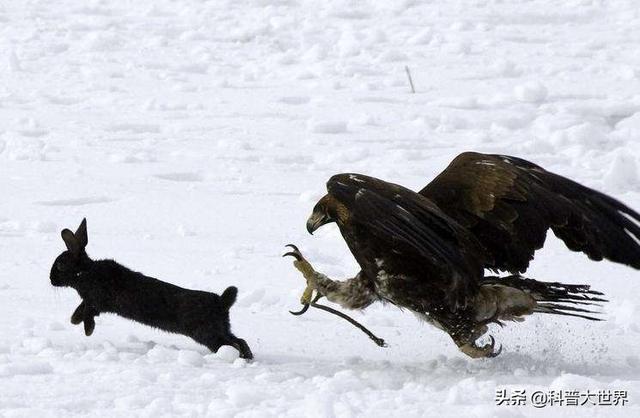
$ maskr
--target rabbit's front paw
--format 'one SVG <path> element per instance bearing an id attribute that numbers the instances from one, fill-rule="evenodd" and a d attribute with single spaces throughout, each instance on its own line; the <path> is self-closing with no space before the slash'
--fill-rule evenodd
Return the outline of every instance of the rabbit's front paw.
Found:
<path id="1" fill-rule="evenodd" d="M 84 321 L 84 316 L 85 304 L 83 300 L 80 304 L 75 310 L 72 315 L 70 321 L 73 325 L 77 325 Z"/>
<path id="2" fill-rule="evenodd" d="M 93 332 L 95 328 L 95 321 L 93 316 L 89 316 L 84 318 L 84 327 L 85 335 L 88 336 L 92 335 Z"/>

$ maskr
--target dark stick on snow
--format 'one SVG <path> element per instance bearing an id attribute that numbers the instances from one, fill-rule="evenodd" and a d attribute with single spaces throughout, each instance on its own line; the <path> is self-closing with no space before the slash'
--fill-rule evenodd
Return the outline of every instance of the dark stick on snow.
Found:
<path id="1" fill-rule="evenodd" d="M 410 71 L 408 66 L 405 66 L 405 71 L 407 75 L 410 85 L 412 93 L 416 94 L 415 93 L 415 90 L 414 85 Z"/>
<path id="2" fill-rule="evenodd" d="M 322 296 L 318 294 L 310 304 L 304 304 L 303 308 L 299 312 L 294 312 L 290 311 L 291 314 L 298 316 L 304 314 L 308 310 L 309 306 L 319 309 L 340 317 L 346 320 L 358 328 L 363 332 L 377 345 L 381 347 L 385 347 L 387 346 L 384 339 L 378 337 L 361 324 L 349 316 L 337 310 L 327 306 L 316 303 Z"/>

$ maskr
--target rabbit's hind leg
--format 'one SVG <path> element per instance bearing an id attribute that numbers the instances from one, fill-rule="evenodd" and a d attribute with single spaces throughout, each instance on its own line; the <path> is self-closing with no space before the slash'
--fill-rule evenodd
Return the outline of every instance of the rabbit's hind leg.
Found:
<path id="1" fill-rule="evenodd" d="M 195 335 L 190 337 L 197 342 L 205 346 L 214 353 L 217 353 L 220 347 L 224 345 L 228 345 L 237 349 L 240 354 L 240 358 L 247 359 L 252 359 L 253 355 L 247 343 L 243 340 L 232 335 L 224 336 L 224 337 L 216 335 Z"/>
<path id="2" fill-rule="evenodd" d="M 253 359 L 253 355 L 251 350 L 245 340 L 233 336 L 231 340 L 231 345 L 238 350 L 240 354 L 240 358 L 249 360 Z"/>

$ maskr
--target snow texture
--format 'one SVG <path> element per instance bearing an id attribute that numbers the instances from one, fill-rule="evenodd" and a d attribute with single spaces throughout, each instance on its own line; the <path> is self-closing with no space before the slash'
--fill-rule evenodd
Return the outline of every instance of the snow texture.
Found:
<path id="1" fill-rule="evenodd" d="M 606 319 L 599 323 L 540 315 L 492 332 L 505 349 L 495 360 L 472 360 L 459 353 L 447 335 L 390 306 L 374 306 L 354 316 L 388 341 L 389 348 L 379 349 L 348 323 L 316 310 L 295 318 L 286 311 L 297 308 L 304 282 L 289 260 L 281 258 L 286 243 L 295 242 L 320 271 L 337 278 L 351 277 L 358 268 L 334 225 L 308 236 L 304 223 L 331 174 L 358 171 L 419 190 L 462 150 L 503 153 L 524 157 L 640 208 L 639 162 L 640 154 L 640 15 L 636 0 L 433 0 L 377 1 L 323 0 L 221 0 L 57 1 L 0 2 L 0 307 L 0 416 L 316 416 L 320 417 L 385 416 L 540 416 L 537 408 L 495 406 L 495 390 L 608 389 L 629 391 L 630 404 L 624 407 L 547 407 L 551 416 L 619 415 L 640 416 L 639 272 L 609 263 L 596 263 L 566 250 L 552 235 L 527 274 L 532 278 L 590 284 L 607 294 Z M 53 259 L 64 249 L 58 232 L 65 227 L 75 228 L 84 216 L 88 217 L 90 256 L 112 258 L 138 271 L 182 286 L 220 292 L 233 283 L 241 292 L 231 312 L 234 333 L 248 341 L 257 359 L 247 364 L 228 346 L 215 355 L 185 337 L 159 332 L 114 316 L 101 315 L 91 338 L 68 322 L 79 298 L 71 289 L 52 289 L 47 276 Z M 409 67 L 417 93 L 412 95 L 404 66 Z"/>

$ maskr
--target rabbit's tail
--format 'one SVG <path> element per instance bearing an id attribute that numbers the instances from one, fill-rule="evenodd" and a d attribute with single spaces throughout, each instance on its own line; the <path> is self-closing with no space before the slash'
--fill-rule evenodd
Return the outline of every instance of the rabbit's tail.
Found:
<path id="1" fill-rule="evenodd" d="M 222 294 L 221 297 L 221 301 L 226 310 L 229 310 L 231 306 L 235 303 L 237 296 L 238 291 L 237 287 L 233 286 L 229 286 Z"/>

